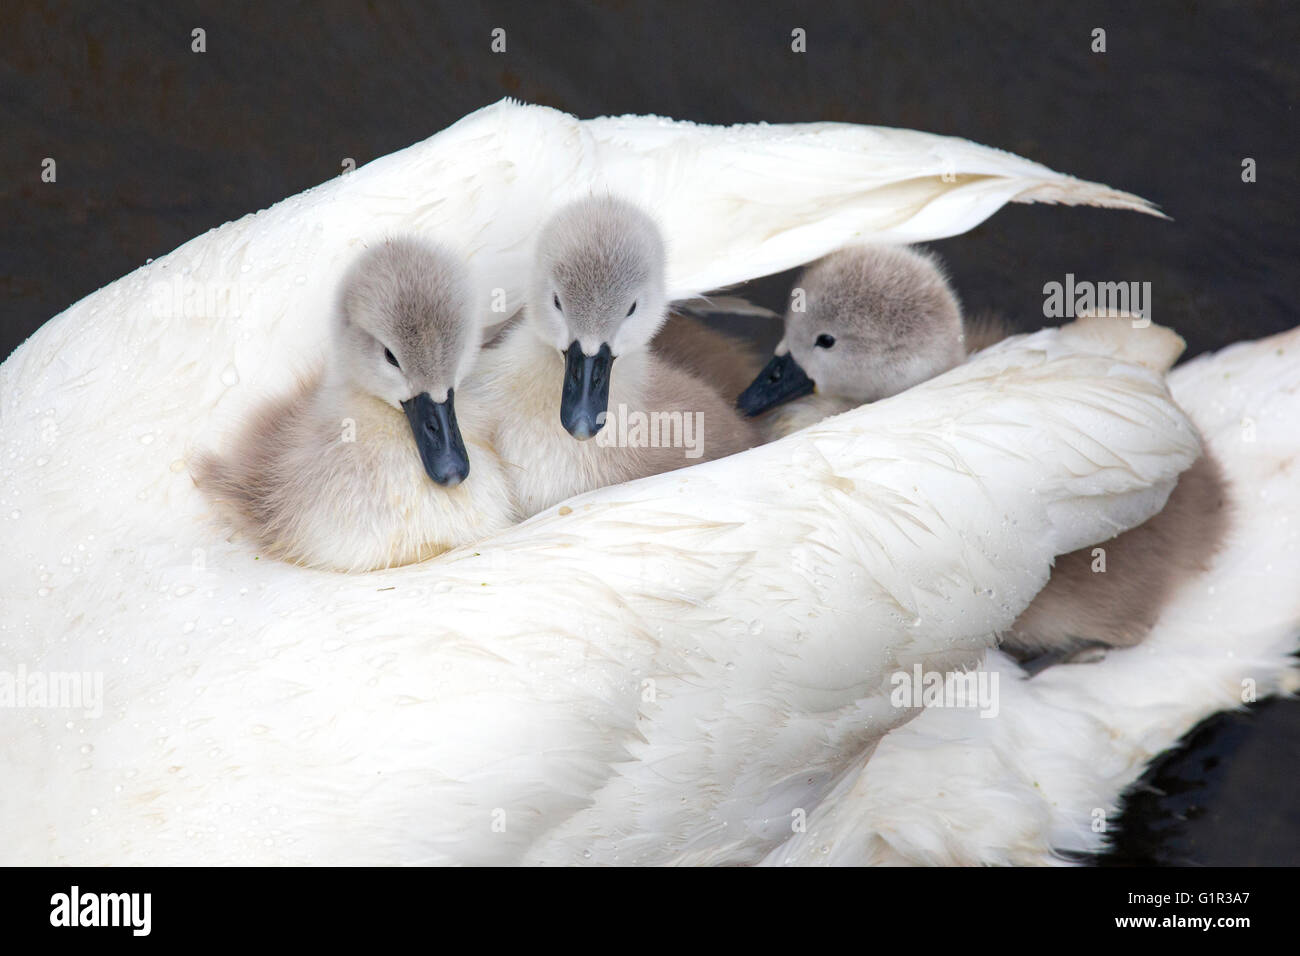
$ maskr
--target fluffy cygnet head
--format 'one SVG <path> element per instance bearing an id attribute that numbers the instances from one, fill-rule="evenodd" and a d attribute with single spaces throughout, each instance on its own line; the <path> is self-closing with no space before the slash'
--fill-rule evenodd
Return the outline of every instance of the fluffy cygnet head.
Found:
<path id="1" fill-rule="evenodd" d="M 611 368 L 614 358 L 647 349 L 666 317 L 665 248 L 659 228 L 650 216 L 627 201 L 611 197 L 594 197 L 573 202 L 559 210 L 545 226 L 538 240 L 529 301 L 529 316 L 538 335 L 565 355 L 566 366 L 561 405 L 561 421 L 575 438 L 588 439 L 600 430 L 607 404 Z"/>
<path id="2" fill-rule="evenodd" d="M 815 391 L 863 404 L 893 395 L 956 366 L 964 357 L 961 308 L 936 258 L 928 253 L 898 246 L 856 246 L 837 251 L 806 268 L 793 289 L 784 321 L 786 330 L 773 359 L 738 399 L 738 408 L 752 416 L 784 402 Z"/>
<path id="3" fill-rule="evenodd" d="M 434 244 L 405 237 L 386 241 L 367 250 L 350 269 L 341 286 L 336 323 L 335 373 L 347 383 L 405 412 L 427 474 L 440 485 L 455 486 L 468 475 L 469 463 L 454 413 L 454 390 L 472 368 L 480 343 L 473 312 L 473 293 L 466 266 L 456 255 Z"/>

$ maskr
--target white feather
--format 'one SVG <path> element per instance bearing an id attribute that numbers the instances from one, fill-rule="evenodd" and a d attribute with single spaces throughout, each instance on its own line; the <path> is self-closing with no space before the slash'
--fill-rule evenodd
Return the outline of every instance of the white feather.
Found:
<path id="1" fill-rule="evenodd" d="M 975 710 L 933 708 L 886 738 L 809 818 L 806 830 L 772 853 L 765 862 L 777 864 L 1046 864 L 1060 861 L 1059 851 L 1098 851 L 1117 822 L 1119 797 L 1151 760 L 1208 715 L 1300 686 L 1294 656 L 1300 631 L 1300 593 L 1288 583 L 1300 580 L 1300 435 L 1300 328 L 1262 341 L 1240 344 L 1181 366 L 1169 376 L 1174 395 L 1200 430 L 1207 447 L 1225 468 L 1232 530 L 1208 570 L 1185 583 L 1140 647 L 1111 651 L 1098 663 L 1054 667 L 1027 681 L 1013 661 L 991 651 L 983 667 L 999 676 L 1000 706 L 996 719 L 982 719 Z"/>

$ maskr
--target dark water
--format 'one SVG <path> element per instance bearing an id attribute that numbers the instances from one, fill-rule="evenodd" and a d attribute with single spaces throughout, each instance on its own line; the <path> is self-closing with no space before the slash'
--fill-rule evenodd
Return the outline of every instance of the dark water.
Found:
<path id="1" fill-rule="evenodd" d="M 988 143 L 1158 201 L 1175 221 L 1093 210 L 1011 207 L 967 235 L 937 243 L 969 308 L 995 308 L 1024 329 L 1042 325 L 1042 285 L 1065 277 L 1152 282 L 1155 319 L 1183 333 L 1191 354 L 1298 325 L 1300 174 L 1295 107 L 1300 84 L 1300 5 L 1292 3 L 1131 3 L 1072 5 L 837 2 L 814 6 L 605 3 L 491 4 L 410 2 L 247 5 L 8 3 L 0 9 L 0 356 L 6 355 L 44 321 L 86 294 L 203 231 L 337 175 L 346 157 L 360 164 L 419 140 L 504 94 L 589 115 L 650 112 L 713 123 L 837 120 L 914 127 Z M 1300 704 L 1280 701 L 1214 721 L 1192 736 L 1190 750 L 1170 757 L 1131 799 L 1115 862 L 1300 863 L 1300 807 L 1294 782 L 1300 763 Z M 1090 52 L 1091 30 L 1106 29 L 1107 53 Z M 793 28 L 807 30 L 807 53 L 790 52 Z M 40 182 L 43 158 L 57 160 L 57 183 Z M 206 29 L 207 53 L 191 53 L 191 30 Z M 507 53 L 491 53 L 490 32 L 506 29 Z M 1242 182 L 1241 163 L 1256 160 L 1257 182 Z M 760 288 L 779 302 L 785 288 L 777 280 Z"/>

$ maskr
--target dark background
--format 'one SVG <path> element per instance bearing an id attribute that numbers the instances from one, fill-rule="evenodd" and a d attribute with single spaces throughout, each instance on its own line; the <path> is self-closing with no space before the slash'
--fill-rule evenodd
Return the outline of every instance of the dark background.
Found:
<path id="1" fill-rule="evenodd" d="M 44 321 L 80 298 L 206 229 L 273 203 L 339 173 L 347 156 L 360 164 L 429 136 L 474 109 L 507 95 L 579 114 L 654 113 L 711 123 L 833 120 L 910 127 L 974 139 L 1154 199 L 1175 221 L 1101 210 L 1012 205 L 972 232 L 937 244 L 969 309 L 996 309 L 1024 330 L 1041 326 L 1042 284 L 1065 277 L 1152 282 L 1155 320 L 1179 330 L 1194 353 L 1297 326 L 1297 218 L 1300 177 L 1294 107 L 1300 84 L 1300 5 L 1289 3 L 1144 2 L 1139 4 L 853 3 L 790 4 L 474 3 L 46 4 L 8 2 L 0 12 L 0 356 L 6 356 Z M 1151 773 L 1131 799 L 1112 862 L 1300 863 L 1300 704 L 1284 700 L 1213 721 Z M 757 285 L 756 297 L 779 305 L 784 279 Z M 490 52 L 494 27 L 507 30 L 507 53 Z M 794 27 L 807 30 L 807 53 L 789 49 Z M 57 183 L 39 179 L 44 157 L 57 160 Z M 1090 51 L 1094 27 L 1106 29 L 1107 53 Z M 206 29 L 207 53 L 191 52 L 193 28 Z M 1258 182 L 1242 183 L 1241 162 L 1256 159 Z"/>

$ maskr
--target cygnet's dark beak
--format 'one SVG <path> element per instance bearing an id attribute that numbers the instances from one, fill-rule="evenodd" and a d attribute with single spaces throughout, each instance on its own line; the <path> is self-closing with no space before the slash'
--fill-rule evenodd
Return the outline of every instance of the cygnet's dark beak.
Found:
<path id="1" fill-rule="evenodd" d="M 609 345 L 604 342 L 594 356 L 585 355 L 576 339 L 565 352 L 565 372 L 561 400 L 560 416 L 563 427 L 577 440 L 588 440 L 604 426 L 608 403 L 610 372 L 613 359 Z"/>
<path id="2" fill-rule="evenodd" d="M 792 353 L 788 352 L 774 357 L 737 399 L 737 408 L 746 416 L 753 417 L 783 403 L 813 393 L 815 385 L 798 363 Z"/>
<path id="3" fill-rule="evenodd" d="M 469 472 L 469 462 L 465 446 L 456 419 L 453 400 L 453 390 L 449 390 L 445 402 L 435 402 L 427 391 L 401 403 L 415 438 L 424 468 L 431 479 L 443 487 L 454 487 L 466 478 Z"/>

